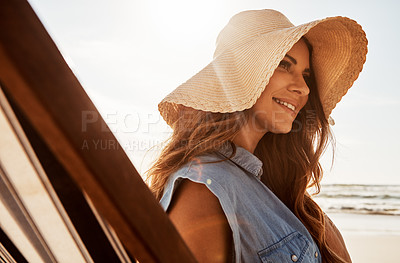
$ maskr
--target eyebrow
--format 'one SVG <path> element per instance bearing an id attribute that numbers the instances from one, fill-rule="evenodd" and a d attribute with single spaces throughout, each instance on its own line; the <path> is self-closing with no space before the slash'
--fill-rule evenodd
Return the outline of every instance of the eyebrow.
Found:
<path id="1" fill-rule="evenodd" d="M 291 56 L 287 54 L 284 56 L 288 58 L 291 60 L 294 65 L 297 65 L 297 60 Z M 311 70 L 308 68 L 307 68 L 303 71 L 306 73 L 311 73 Z"/>
<path id="2" fill-rule="evenodd" d="M 291 60 L 293 64 L 297 65 L 297 63 L 296 59 L 291 56 L 287 54 L 284 56 L 287 57 Z"/>

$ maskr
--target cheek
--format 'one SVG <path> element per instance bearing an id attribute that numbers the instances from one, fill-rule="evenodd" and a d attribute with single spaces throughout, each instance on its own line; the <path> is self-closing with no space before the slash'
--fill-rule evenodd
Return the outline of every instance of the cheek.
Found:
<path id="1" fill-rule="evenodd" d="M 257 100 L 254 106 L 252 106 L 256 109 L 261 110 L 266 108 L 264 107 L 268 107 L 268 105 L 272 99 L 271 95 L 269 91 L 268 86 L 267 86 L 263 92 Z"/>
<path id="2" fill-rule="evenodd" d="M 308 96 L 307 96 L 303 98 L 302 103 L 302 107 L 300 108 L 305 108 L 303 107 L 307 104 L 308 100 Z"/>
<path id="3" fill-rule="evenodd" d="M 278 90 L 287 83 L 290 82 L 290 75 L 284 72 L 282 72 L 278 70 L 276 70 L 269 80 L 269 84 L 267 86 L 268 89 L 272 92 L 276 90 Z"/>

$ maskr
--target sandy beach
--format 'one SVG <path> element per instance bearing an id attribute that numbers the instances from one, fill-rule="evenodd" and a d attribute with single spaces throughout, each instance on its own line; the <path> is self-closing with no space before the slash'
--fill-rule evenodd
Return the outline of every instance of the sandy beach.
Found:
<path id="1" fill-rule="evenodd" d="M 360 262 L 365 263 L 393 263 L 400 262 L 399 252 L 400 248 L 400 216 L 360 214 L 350 214 L 332 213 L 328 214 L 340 230 L 344 238 L 353 262 L 356 263 Z"/>

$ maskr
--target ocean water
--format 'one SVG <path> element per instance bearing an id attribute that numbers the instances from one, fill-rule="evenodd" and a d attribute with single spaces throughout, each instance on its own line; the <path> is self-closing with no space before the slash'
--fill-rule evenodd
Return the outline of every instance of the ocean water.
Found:
<path id="1" fill-rule="evenodd" d="M 366 185 L 344 184 L 326 184 L 321 186 L 321 191 L 314 199 L 326 213 L 343 213 L 364 214 L 387 215 L 400 216 L 400 185 Z"/>

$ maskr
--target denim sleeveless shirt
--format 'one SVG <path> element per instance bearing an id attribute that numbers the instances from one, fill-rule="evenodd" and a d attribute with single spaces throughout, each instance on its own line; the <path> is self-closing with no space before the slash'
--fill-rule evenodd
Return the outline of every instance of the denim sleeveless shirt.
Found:
<path id="1" fill-rule="evenodd" d="M 262 162 L 255 156 L 243 148 L 237 146 L 236 155 L 229 160 L 215 163 L 206 163 L 227 159 L 232 154 L 232 148 L 230 144 L 226 144 L 217 152 L 201 156 L 183 166 L 170 177 L 164 189 L 163 196 L 159 203 L 166 211 L 170 203 L 174 192 L 182 179 L 188 179 L 194 182 L 204 184 L 218 199 L 225 214 L 233 235 L 234 253 L 234 262 L 261 262 L 265 263 L 308 262 L 321 262 L 321 256 L 316 244 L 303 224 L 260 180 L 262 173 Z"/>

